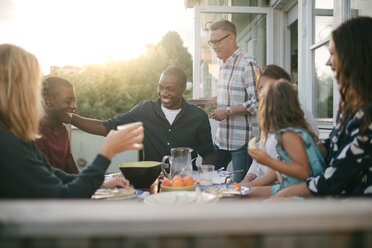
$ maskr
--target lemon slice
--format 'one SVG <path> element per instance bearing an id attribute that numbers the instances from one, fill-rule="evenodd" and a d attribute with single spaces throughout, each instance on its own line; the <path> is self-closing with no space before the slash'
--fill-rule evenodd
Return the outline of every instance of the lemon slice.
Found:
<path id="1" fill-rule="evenodd" d="M 248 144 L 248 147 L 251 148 L 256 148 L 256 137 L 254 137 L 251 139 L 250 140 Z"/>

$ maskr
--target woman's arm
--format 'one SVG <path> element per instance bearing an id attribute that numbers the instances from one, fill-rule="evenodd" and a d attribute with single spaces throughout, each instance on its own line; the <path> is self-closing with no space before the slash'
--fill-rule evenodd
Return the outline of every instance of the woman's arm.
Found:
<path id="1" fill-rule="evenodd" d="M 74 174 L 79 174 L 79 171 L 77 167 L 74 159 L 72 155 L 71 157 L 69 157 L 66 161 L 67 165 L 66 166 L 67 170 L 65 170 L 69 173 Z"/>
<path id="2" fill-rule="evenodd" d="M 307 197 L 312 196 L 311 192 L 309 191 L 305 182 L 303 183 L 296 184 L 288 187 L 287 187 L 284 189 L 277 192 L 273 197 L 274 198 L 287 197 L 298 196 Z"/>
<path id="3" fill-rule="evenodd" d="M 260 163 L 265 165 L 269 167 L 274 170 L 278 171 L 289 176 L 300 179 L 307 179 L 310 175 L 310 166 L 308 158 L 306 152 L 304 148 L 304 143 L 300 136 L 293 132 L 285 132 L 282 136 L 282 145 L 284 150 L 285 150 L 292 161 L 292 163 L 288 163 L 273 159 L 265 152 L 261 150 L 257 149 L 249 149 L 249 154 Z"/>

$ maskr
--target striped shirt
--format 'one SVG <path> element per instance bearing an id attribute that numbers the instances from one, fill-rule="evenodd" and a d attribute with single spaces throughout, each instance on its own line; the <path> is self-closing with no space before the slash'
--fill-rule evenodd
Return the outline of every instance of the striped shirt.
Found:
<path id="1" fill-rule="evenodd" d="M 224 120 L 220 121 L 215 138 L 215 143 L 220 149 L 227 150 L 235 150 L 240 148 L 245 145 L 252 136 L 252 127 L 258 127 L 256 116 L 257 114 L 258 104 L 255 77 L 256 79 L 256 71 L 260 69 L 259 65 L 256 59 L 247 55 L 243 50 L 237 49 L 220 67 L 217 95 L 217 108 L 225 108 L 229 106 L 242 104 L 250 114 L 246 115 L 233 115 Z"/>

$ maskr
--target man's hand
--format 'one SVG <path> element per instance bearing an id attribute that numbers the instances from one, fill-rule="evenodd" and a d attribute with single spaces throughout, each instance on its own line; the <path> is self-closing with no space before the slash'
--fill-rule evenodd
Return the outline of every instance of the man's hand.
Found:
<path id="1" fill-rule="evenodd" d="M 226 108 L 218 108 L 220 109 L 216 109 L 212 111 L 211 118 L 216 119 L 214 120 L 220 121 L 228 118 L 228 115 L 226 111 Z"/>

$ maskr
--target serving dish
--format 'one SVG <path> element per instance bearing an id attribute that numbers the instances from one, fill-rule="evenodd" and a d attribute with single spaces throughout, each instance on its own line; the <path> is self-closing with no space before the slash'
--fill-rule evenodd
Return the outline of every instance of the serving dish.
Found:
<path id="1" fill-rule="evenodd" d="M 145 189 L 150 187 L 155 181 L 158 177 L 161 171 L 161 162 L 149 161 L 141 161 L 137 162 L 122 163 L 119 168 L 125 178 L 130 181 L 134 188 L 139 189 Z"/>

